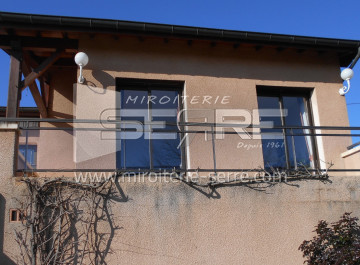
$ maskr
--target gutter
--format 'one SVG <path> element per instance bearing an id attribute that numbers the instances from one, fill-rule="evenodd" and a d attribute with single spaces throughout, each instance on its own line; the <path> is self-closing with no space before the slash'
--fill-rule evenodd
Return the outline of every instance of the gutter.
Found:
<path id="1" fill-rule="evenodd" d="M 0 26 L 4 27 L 19 28 L 57 30 L 65 30 L 81 32 L 129 33 L 146 34 L 152 35 L 188 37 L 202 39 L 246 42 L 268 44 L 314 47 L 321 48 L 331 48 L 337 50 L 349 50 L 355 54 L 354 49 L 360 47 L 360 41 L 340 39 L 311 37 L 291 35 L 262 33 L 208 28 L 183 26 L 151 23 L 136 22 L 117 20 L 88 18 L 42 15 L 5 12 L 0 12 Z"/>

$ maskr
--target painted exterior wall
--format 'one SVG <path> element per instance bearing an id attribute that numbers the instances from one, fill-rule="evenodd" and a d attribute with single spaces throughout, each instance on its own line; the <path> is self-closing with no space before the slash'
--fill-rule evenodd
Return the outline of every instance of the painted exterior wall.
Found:
<path id="1" fill-rule="evenodd" d="M 111 246 L 113 253 L 107 256 L 108 264 L 304 264 L 298 247 L 302 241 L 311 238 L 314 227 L 320 219 L 335 221 L 347 210 L 359 216 L 359 181 L 354 177 L 336 173 L 327 184 L 319 181 L 302 181 L 272 185 L 263 184 L 249 185 L 232 185 L 214 190 L 193 188 L 183 183 L 167 183 L 166 177 L 153 183 L 149 178 L 142 183 L 125 180 L 117 185 L 119 197 L 113 204 L 114 222 L 122 228 L 116 231 Z M 76 70 L 57 69 L 52 72 L 53 103 L 51 115 L 58 118 L 74 117 L 82 119 L 98 119 L 103 108 L 116 106 L 114 95 L 116 77 L 124 77 L 185 81 L 184 91 L 187 96 L 230 96 L 228 104 L 192 104 L 186 101 L 186 109 L 257 109 L 256 86 L 270 86 L 313 88 L 311 102 L 314 114 L 314 125 L 348 126 L 345 98 L 338 95 L 338 90 L 341 85 L 338 62 L 335 54 L 320 54 L 310 51 L 302 53 L 289 49 L 279 52 L 274 48 L 264 48 L 258 51 L 249 46 L 236 49 L 230 44 L 219 43 L 213 48 L 206 42 L 196 41 L 190 46 L 184 40 L 171 40 L 168 44 L 159 39 L 146 39 L 142 42 L 136 38 L 126 37 L 116 40 L 103 36 L 92 39 L 81 39 L 80 49 L 89 55 L 90 60 L 84 71 L 85 85 L 73 85 L 76 81 Z M 47 153 L 39 154 L 39 160 L 54 167 L 63 165 L 84 168 L 99 163 L 105 168 L 113 166 L 115 162 L 114 150 L 111 144 L 104 145 L 97 160 L 84 159 L 77 164 L 73 163 L 81 152 L 85 152 L 80 157 L 87 158 L 85 151 L 91 152 L 92 148 L 80 144 L 89 140 L 97 153 L 101 144 L 97 134 L 76 134 L 85 141 L 75 142 L 69 133 L 60 133 L 46 138 L 39 145 L 47 146 Z M 237 136 L 226 135 L 224 140 L 216 140 L 217 168 L 255 168 L 263 165 L 262 150 L 258 147 L 247 150 L 237 147 L 239 142 L 259 146 L 261 140 L 242 140 Z M 319 155 L 322 160 L 335 163 L 333 168 L 344 168 L 346 164 L 340 155 L 351 142 L 350 138 L 332 137 L 318 137 Z M 189 146 L 188 168 L 213 168 L 211 141 L 205 141 L 203 135 L 198 135 Z M 16 256 L 17 251 L 10 233 L 16 224 L 5 222 L 4 253 L 10 257 Z M 7 200 L 4 216 L 7 221 L 10 207 L 15 207 L 14 196 L 22 190 L 18 188 Z M 1 131 L 0 138 L 11 148 L 14 140 Z M 50 153 L 50 148 L 61 148 L 58 153 Z M 10 169 L 2 178 L 10 179 L 11 175 Z M 4 163 L 11 168 L 11 159 Z M 323 129 L 322 133 L 332 133 Z"/>
<path id="2" fill-rule="evenodd" d="M 80 42 L 80 50 L 84 51 L 89 55 L 90 61 L 84 72 L 88 87 L 81 90 L 81 98 L 95 98 L 91 86 L 110 91 L 115 91 L 115 78 L 122 77 L 169 80 L 179 80 L 185 82 L 185 95 L 189 97 L 185 104 L 187 109 L 239 109 L 252 110 L 257 108 L 257 100 L 256 87 L 260 85 L 272 87 L 276 86 L 292 88 L 300 87 L 307 88 L 313 88 L 311 99 L 314 115 L 314 125 L 343 126 L 348 126 L 345 97 L 339 97 L 337 92 L 341 82 L 339 76 L 339 68 L 335 54 L 320 55 L 314 52 L 308 51 L 300 54 L 295 50 L 287 50 L 280 52 L 268 47 L 258 51 L 251 47 L 235 49 L 229 44 L 221 44 L 211 48 L 207 42 L 196 42 L 190 46 L 184 41 L 172 41 L 166 44 L 160 40 L 152 39 L 141 42 L 136 38 L 125 38 L 120 41 L 115 41 L 109 37 L 101 37 L 91 40 L 85 39 Z M 259 146 L 261 142 L 257 140 L 242 140 L 236 135 L 226 135 L 225 140 L 217 141 L 216 151 L 218 168 L 255 168 L 263 165 L 262 148 L 252 148 L 244 152 L 243 148 L 237 148 L 240 141 L 245 145 Z M 322 161 L 335 163 L 333 168 L 344 168 L 344 163 L 340 155 L 351 142 L 351 138 L 337 137 L 322 137 L 317 138 L 319 145 L 319 156 Z M 188 165 L 191 168 L 213 168 L 211 141 L 205 141 L 203 135 L 196 135 L 189 149 L 190 157 Z M 205 96 L 220 97 L 229 96 L 229 103 L 203 104 L 201 99 Z M 100 114 L 97 109 L 80 116 L 84 118 L 98 118 Z M 109 101 L 105 96 L 99 105 L 106 101 L 106 105 L 115 106 L 115 98 Z M 191 102 L 192 97 L 200 97 L 198 101 Z M 331 133 L 331 131 L 322 131 L 322 133 Z"/>
<path id="3" fill-rule="evenodd" d="M 359 166 L 360 156 L 360 147 L 358 146 L 350 150 L 348 150 L 342 153 L 341 156 L 343 158 L 345 165 L 345 167 L 351 169 L 355 169 Z M 358 176 L 360 176 L 360 173 L 358 172 L 347 172 L 347 175 Z"/>

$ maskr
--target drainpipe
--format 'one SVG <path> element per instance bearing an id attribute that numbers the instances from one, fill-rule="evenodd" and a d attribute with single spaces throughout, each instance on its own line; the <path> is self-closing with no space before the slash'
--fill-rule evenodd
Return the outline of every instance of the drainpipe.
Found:
<path id="1" fill-rule="evenodd" d="M 360 57 L 360 46 L 358 49 L 358 52 L 355 58 L 352 62 L 349 67 L 350 69 L 354 69 L 353 68 L 359 59 Z"/>

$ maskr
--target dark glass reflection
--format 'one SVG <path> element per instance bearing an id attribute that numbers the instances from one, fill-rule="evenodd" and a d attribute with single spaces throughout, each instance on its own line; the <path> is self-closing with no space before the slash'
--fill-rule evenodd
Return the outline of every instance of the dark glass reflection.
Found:
<path id="1" fill-rule="evenodd" d="M 261 129 L 262 135 L 262 141 L 263 155 L 264 163 L 266 168 L 274 167 L 275 168 L 286 168 L 287 164 L 286 159 L 285 144 L 281 129 Z M 258 106 L 261 111 L 260 122 L 273 122 L 273 126 L 282 126 L 280 111 L 279 98 L 277 97 L 264 97 L 260 96 L 258 99 Z M 281 136 L 275 136 L 274 133 L 281 134 Z M 271 112 L 265 110 L 272 110 Z"/>
<path id="2" fill-rule="evenodd" d="M 286 139 L 289 149 L 289 158 L 291 167 L 302 166 L 313 167 L 313 160 L 312 145 L 311 136 L 291 136 L 291 134 L 303 134 L 310 133 L 309 130 L 303 129 L 295 129 L 291 130 L 287 130 L 287 134 Z M 284 109 L 288 109 L 288 114 L 285 118 L 285 124 L 289 126 L 309 126 L 309 121 L 307 112 L 306 107 L 306 100 L 302 97 L 283 97 L 283 101 Z"/>
<path id="3" fill-rule="evenodd" d="M 141 132 L 141 136 L 138 136 L 139 132 L 136 132 L 133 125 L 124 123 L 125 124 L 121 124 L 120 128 L 125 129 L 125 132 L 117 132 L 117 142 L 119 152 L 117 152 L 117 167 L 124 168 L 150 168 L 149 140 L 145 139 L 145 133 L 143 133 L 143 125 L 138 128 Z M 148 91 L 144 90 L 122 90 L 121 95 L 120 110 L 130 110 L 126 113 L 121 113 L 121 121 L 139 121 L 142 125 L 148 118 Z"/>
<path id="4" fill-rule="evenodd" d="M 126 130 L 126 132 L 117 133 L 117 143 L 118 147 L 117 158 L 117 168 L 157 168 L 155 169 L 181 167 L 181 150 L 178 146 L 180 142 L 180 134 L 173 132 L 168 132 L 168 130 L 176 130 L 176 119 L 179 108 L 179 92 L 175 90 L 160 90 L 156 89 L 140 90 L 126 89 L 121 91 L 120 107 L 121 111 L 121 120 L 126 121 L 138 121 L 142 123 L 153 121 L 159 123 L 141 126 L 141 130 L 145 130 L 141 137 L 135 137 L 139 133 L 134 131 L 134 125 L 129 124 L 120 126 Z M 158 122 L 167 122 L 175 125 L 162 125 Z"/>
<path id="5" fill-rule="evenodd" d="M 181 163 L 181 150 L 179 146 L 180 140 L 180 133 L 161 133 L 161 131 L 174 131 L 177 129 L 176 122 L 176 118 L 179 107 L 179 95 L 178 91 L 152 90 L 151 94 L 157 98 L 156 104 L 152 104 L 152 121 L 164 121 L 172 125 L 166 125 L 163 129 L 159 128 L 153 128 L 152 141 L 152 148 L 153 168 L 165 168 L 180 167 Z"/>
<path id="6" fill-rule="evenodd" d="M 18 167 L 18 169 L 36 169 L 37 163 L 37 146 L 35 145 L 19 145 Z"/>
<path id="7" fill-rule="evenodd" d="M 307 134 L 311 131 L 307 129 L 288 129 L 284 130 L 280 129 L 261 129 L 262 133 L 271 132 L 283 133 L 283 136 L 276 139 L 267 139 L 272 137 L 267 137 L 266 134 L 262 134 L 262 142 L 264 163 L 266 168 L 274 167 L 275 168 L 296 168 L 302 166 L 314 168 L 314 160 L 312 140 L 311 136 L 293 136 L 297 134 Z M 273 109 L 272 115 L 280 116 L 281 110 L 280 108 L 282 103 L 284 116 L 283 120 L 279 117 L 267 117 L 267 112 L 265 111 L 260 112 L 260 122 L 271 121 L 276 126 L 310 126 L 306 105 L 306 98 L 302 97 L 288 96 L 281 97 L 263 96 L 259 96 L 258 101 L 259 109 Z"/>

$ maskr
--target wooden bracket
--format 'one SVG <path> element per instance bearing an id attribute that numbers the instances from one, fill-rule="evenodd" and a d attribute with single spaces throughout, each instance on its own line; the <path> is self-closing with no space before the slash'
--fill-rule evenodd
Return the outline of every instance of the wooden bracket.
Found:
<path id="1" fill-rule="evenodd" d="M 37 68 L 32 71 L 26 76 L 24 80 L 22 80 L 21 89 L 22 90 L 29 86 L 36 81 L 34 80 L 39 77 L 49 68 L 59 59 L 64 51 L 63 47 L 62 49 L 59 49 L 55 52 L 49 57 L 42 62 Z"/>
<path id="2" fill-rule="evenodd" d="M 34 82 L 33 82 L 28 85 L 32 95 L 40 113 L 42 118 L 46 118 L 48 116 L 47 113 L 47 109 L 42 97 L 40 94 L 38 87 L 34 78 Z M 24 61 L 22 65 L 22 68 L 25 79 L 33 73 L 31 70 L 30 66 L 28 65 L 26 61 Z"/>

